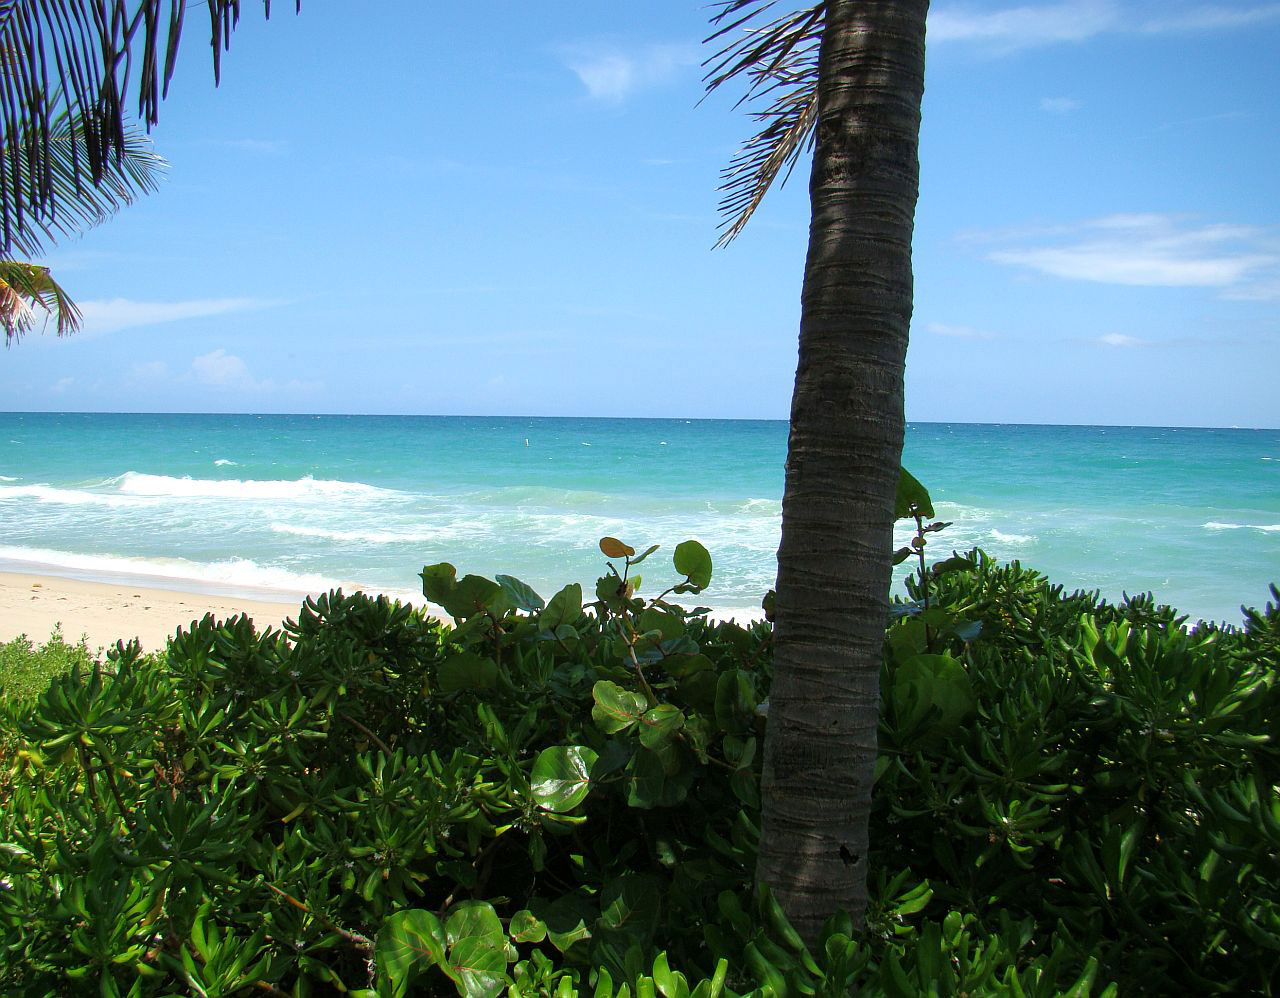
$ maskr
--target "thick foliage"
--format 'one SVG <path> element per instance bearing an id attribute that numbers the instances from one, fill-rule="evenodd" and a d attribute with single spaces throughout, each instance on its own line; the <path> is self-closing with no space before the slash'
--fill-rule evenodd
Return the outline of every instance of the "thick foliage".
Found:
<path id="1" fill-rule="evenodd" d="M 577 584 L 545 601 L 515 578 L 458 577 L 448 564 L 423 569 L 424 593 L 455 618 L 449 627 L 386 600 L 337 592 L 307 602 L 286 632 L 256 633 L 248 619 L 206 620 L 151 659 L 119 646 L 102 665 L 57 677 L 35 703 L 5 705 L 0 720 L 0 991 L 7 995 L 291 994 L 639 995 L 934 994 L 1087 995 L 1118 979 L 1125 993 L 1270 992 L 1280 963 L 1276 718 L 1280 606 L 1250 618 L 1246 630 L 1186 632 L 1145 600 L 1117 608 L 1049 587 L 1038 575 L 972 555 L 943 562 L 897 610 L 887 640 L 881 762 L 873 821 L 873 898 L 865 934 L 834 918 L 819 953 L 806 953 L 768 894 L 751 892 L 758 814 L 758 757 L 769 671 L 769 625 L 713 624 L 660 598 L 641 601 L 632 567 L 649 556 L 607 537 L 601 550 L 616 563 L 585 607 Z M 697 593 L 711 581 L 711 557 L 692 541 L 675 549 L 680 593 Z"/>

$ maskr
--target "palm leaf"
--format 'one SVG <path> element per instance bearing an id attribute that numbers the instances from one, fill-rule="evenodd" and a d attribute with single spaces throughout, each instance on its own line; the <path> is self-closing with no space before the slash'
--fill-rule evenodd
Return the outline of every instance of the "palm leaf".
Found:
<path id="1" fill-rule="evenodd" d="M 127 125 L 124 132 L 124 143 L 118 154 L 109 158 L 98 184 L 91 184 L 77 176 L 76 163 L 84 158 L 84 137 L 64 111 L 50 125 L 50 169 L 52 186 L 58 210 L 56 214 L 26 216 L 26 225 L 13 234 L 12 247 L 23 256 L 37 256 L 60 237 L 76 234 L 101 223 L 121 207 L 133 203 L 140 195 L 156 191 L 167 162 L 155 152 L 149 138 L 135 125 Z"/>
<path id="2" fill-rule="evenodd" d="M 727 244 L 741 232 L 780 173 L 784 184 L 803 152 L 812 149 L 817 113 L 818 52 L 826 14 L 824 1 L 768 19 L 778 0 L 722 0 L 711 22 L 717 29 L 706 42 L 720 42 L 722 47 L 704 63 L 708 93 L 742 77 L 747 85 L 736 106 L 767 101 L 766 106 L 749 114 L 761 127 L 722 171 L 720 211 L 723 219 L 717 247 Z"/>
<path id="3" fill-rule="evenodd" d="M 67 335 L 79 328 L 81 318 L 79 310 L 51 275 L 48 268 L 20 261 L 0 260 L 0 325 L 4 330 L 6 347 L 34 328 L 37 322 L 54 319 L 58 336 Z"/>
<path id="4" fill-rule="evenodd" d="M 66 190 L 56 179 L 53 125 L 63 111 L 68 113 L 82 141 L 71 146 L 71 174 L 79 190 L 83 179 L 100 184 L 128 147 L 125 103 L 136 96 L 138 118 L 148 127 L 156 122 L 159 100 L 165 95 L 175 64 L 188 0 L 0 0 L 0 220 L 3 228 L 0 252 L 9 252 L 19 234 L 48 223 L 66 203 Z M 240 16 L 241 0 L 204 0 L 210 16 L 215 83 L 220 73 L 220 57 Z M 263 0 L 265 14 L 270 15 L 270 0 Z"/>

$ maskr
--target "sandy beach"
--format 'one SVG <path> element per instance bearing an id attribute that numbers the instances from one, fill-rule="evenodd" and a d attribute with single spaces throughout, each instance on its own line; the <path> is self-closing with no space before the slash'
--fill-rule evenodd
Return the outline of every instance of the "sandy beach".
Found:
<path id="1" fill-rule="evenodd" d="M 185 627 L 212 611 L 220 620 L 242 612 L 251 615 L 259 629 L 280 626 L 284 619 L 295 616 L 302 601 L 280 602 L 207 595 L 139 586 L 82 581 L 50 576 L 9 573 L 0 573 L 0 641 L 8 641 L 24 633 L 37 646 L 47 640 L 55 626 L 61 625 L 63 637 L 72 644 L 84 635 L 91 650 L 112 646 L 116 640 L 137 637 L 147 650 L 159 650 L 179 626 Z"/>

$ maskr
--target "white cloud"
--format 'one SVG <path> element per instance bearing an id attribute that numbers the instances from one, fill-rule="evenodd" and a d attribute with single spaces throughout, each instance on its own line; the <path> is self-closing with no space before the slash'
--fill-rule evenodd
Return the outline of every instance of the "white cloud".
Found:
<path id="1" fill-rule="evenodd" d="M 1218 4 L 1189 4 L 1182 0 L 1160 3 L 1113 0 L 1061 0 L 1055 3 L 1027 4 L 993 9 L 972 3 L 935 7 L 928 18 L 928 39 L 930 44 L 966 44 L 990 55 L 1004 55 L 1027 49 L 1058 44 L 1080 43 L 1104 34 L 1199 34 L 1211 31 L 1237 29 L 1280 19 L 1280 3 L 1266 3 L 1249 6 Z"/>
<path id="2" fill-rule="evenodd" d="M 1120 333 L 1110 333 L 1098 337 L 1096 342 L 1113 348 L 1128 348 L 1145 347 L 1153 345 L 1151 341 L 1145 340 Z"/>
<path id="3" fill-rule="evenodd" d="M 1145 33 L 1189 33 L 1245 27 L 1280 19 L 1280 3 L 1270 3 L 1247 7 L 1216 5 L 1199 5 L 1168 13 L 1146 20 L 1139 29 Z"/>
<path id="4" fill-rule="evenodd" d="M 1123 23 L 1119 6 L 1112 0 L 1065 0 L 1065 2 L 1030 5 L 993 10 L 962 6 L 935 8 L 928 21 L 928 40 L 930 44 L 961 42 L 980 45 L 1001 53 L 1039 46 L 1082 41 L 1107 31 L 1119 29 Z"/>
<path id="5" fill-rule="evenodd" d="M 989 260 L 1027 268 L 1060 278 L 1130 286 L 1218 288 L 1225 297 L 1261 299 L 1280 298 L 1280 244 L 1273 235 L 1254 227 L 1223 224 L 1191 225 L 1173 216 L 1134 213 L 1114 215 L 1035 233 L 991 237 L 996 241 L 1015 243 L 988 253 Z"/>
<path id="6" fill-rule="evenodd" d="M 240 357 L 226 353 L 225 349 L 219 348 L 209 353 L 195 357 L 191 364 L 191 375 L 200 383 L 209 386 L 244 391 L 269 391 L 274 385 L 269 379 L 260 382 L 252 377 L 246 364 Z"/>
<path id="7" fill-rule="evenodd" d="M 946 337 L 985 340 L 997 339 L 997 334 L 988 331 L 966 326 L 956 326 L 933 322 L 929 322 L 926 327 L 929 332 Z"/>
<path id="8" fill-rule="evenodd" d="M 74 383 L 75 379 L 69 376 L 65 376 L 60 378 L 51 386 L 50 391 L 54 394 L 64 394 Z"/>
<path id="9" fill-rule="evenodd" d="M 94 336 L 131 328 L 179 321 L 271 307 L 278 302 L 249 298 L 232 298 L 202 299 L 173 302 L 144 302 L 121 298 L 105 300 L 82 301 L 80 308 L 83 318 L 83 336 Z"/>
<path id="10" fill-rule="evenodd" d="M 578 77 L 591 99 L 606 103 L 619 103 L 640 90 L 661 85 L 675 78 L 682 69 L 700 64 L 697 46 L 680 44 L 655 44 L 628 50 L 612 45 L 579 45 L 568 47 L 563 51 L 564 62 Z"/>
<path id="11" fill-rule="evenodd" d="M 1076 99 L 1068 97 L 1045 97 L 1040 100 L 1040 110 L 1056 114 L 1066 114 L 1082 107 L 1082 102 Z"/>

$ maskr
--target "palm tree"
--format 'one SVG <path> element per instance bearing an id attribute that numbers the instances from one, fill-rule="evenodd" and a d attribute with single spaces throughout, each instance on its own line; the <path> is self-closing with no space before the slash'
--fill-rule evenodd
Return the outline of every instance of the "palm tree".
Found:
<path id="1" fill-rule="evenodd" d="M 119 208 L 154 190 L 166 162 L 155 153 L 150 142 L 134 126 L 125 127 L 125 143 L 119 156 L 110 158 L 98 184 L 78 183 L 74 165 L 83 154 L 83 136 L 64 111 L 50 125 L 50 175 L 59 213 L 46 215 L 25 213 L 22 226 L 16 227 L 11 240 L 13 248 L 24 256 L 35 256 L 58 237 L 76 234 L 105 220 Z M 52 320 L 59 337 L 78 330 L 81 312 L 46 267 L 11 258 L 7 252 L 0 256 L 0 320 L 6 347 L 37 326 Z"/>
<path id="2" fill-rule="evenodd" d="M 29 330 L 41 316 L 54 319 L 59 336 L 79 328 L 79 312 L 46 268 L 14 259 L 15 253 L 32 257 L 49 241 L 97 224 L 139 194 L 153 190 L 164 163 L 128 119 L 125 103 L 136 94 L 139 116 L 148 127 L 157 120 L 158 104 L 173 72 L 187 5 L 186 0 L 169 0 L 167 17 L 162 17 L 163 0 L 0 0 L 0 320 L 7 346 Z M 215 82 L 219 74 L 221 55 L 239 18 L 240 0 L 206 0 L 211 22 Z M 269 17 L 271 0 L 264 0 L 264 11 Z"/>
<path id="3" fill-rule="evenodd" d="M 131 142 L 126 103 L 136 97 L 138 118 L 148 127 L 156 122 L 159 101 L 165 94 L 175 66 L 188 0 L 0 0 L 0 55 L 4 63 L 0 83 L 0 253 L 7 256 L 33 228 L 60 232 L 59 211 L 74 211 L 86 190 L 86 181 L 101 191 L 128 158 Z M 240 16 L 241 0 L 206 0 L 211 25 L 215 83 L 219 75 L 221 52 L 229 46 L 231 33 Z M 54 125 L 64 113 L 77 140 L 70 148 L 69 174 L 63 170 Z M 73 188 L 59 183 L 59 176 L 71 178 Z M 270 15 L 270 0 L 263 0 L 265 14 Z"/>
<path id="4" fill-rule="evenodd" d="M 911 242 L 918 191 L 918 147 L 928 0 L 829 0 L 768 20 L 777 0 L 725 0 L 715 20 L 727 41 L 707 76 L 712 88 L 741 75 L 749 81 L 746 99 L 768 97 L 769 106 L 754 115 L 764 125 L 725 171 L 726 242 L 739 232 L 776 176 L 812 145 L 810 240 L 803 283 L 798 365 L 791 412 L 775 605 L 775 664 L 763 765 L 763 824 L 756 879 L 772 889 L 803 938 L 814 944 L 826 918 L 841 908 L 860 916 L 866 903 L 867 825 L 877 748 L 879 680 L 891 569 L 894 502 L 904 433 L 903 376 L 912 304 Z"/>

